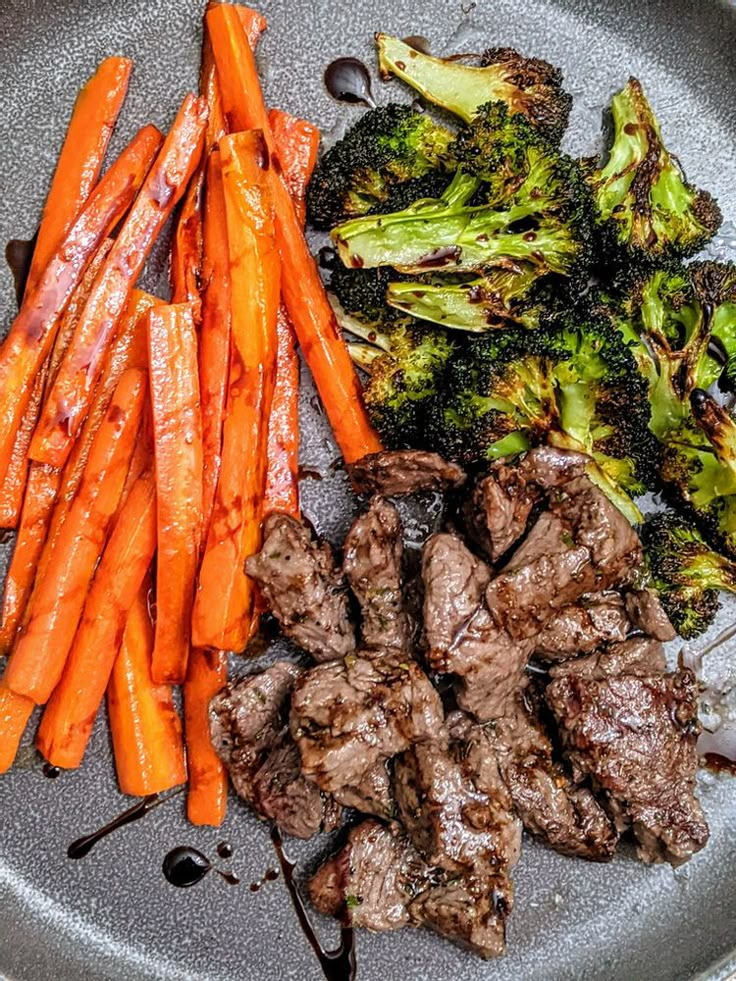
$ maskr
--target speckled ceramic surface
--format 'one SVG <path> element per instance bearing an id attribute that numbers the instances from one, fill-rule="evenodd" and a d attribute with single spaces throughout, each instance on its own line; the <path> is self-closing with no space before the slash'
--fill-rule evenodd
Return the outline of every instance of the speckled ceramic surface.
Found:
<path id="1" fill-rule="evenodd" d="M 117 791 L 104 719 L 99 721 L 82 770 L 47 781 L 30 745 L 22 749 L 19 767 L 0 780 L 0 975 L 16 981 L 137 981 L 141 979 L 206 979 L 210 981 L 318 981 L 321 973 L 299 930 L 280 880 L 252 894 L 247 885 L 275 863 L 266 830 L 233 799 L 222 831 L 188 828 L 180 797 L 112 837 L 79 863 L 66 859 L 66 845 L 128 806 Z M 631 72 L 644 80 L 666 132 L 693 179 L 715 192 L 731 220 L 715 250 L 736 249 L 736 8 L 714 2 L 635 0 L 481 0 L 462 9 L 459 0 L 261 0 L 270 27 L 259 51 L 267 100 L 335 131 L 350 113 L 329 100 L 322 89 L 321 71 L 333 55 L 354 54 L 370 58 L 373 31 L 427 35 L 438 53 L 511 43 L 561 65 L 576 102 L 568 145 L 576 152 L 590 152 L 597 144 L 601 106 Z M 625 854 L 603 868 L 562 858 L 528 840 L 516 875 L 516 909 L 510 923 L 508 956 L 488 965 L 423 932 L 358 937 L 360 981 L 574 981 L 668 981 L 729 976 L 736 939 L 736 780 L 703 774 L 700 792 L 713 832 L 708 848 L 682 870 L 642 867 Z M 116 146 L 146 119 L 167 127 L 184 92 L 196 84 L 203 0 L 0 0 L 0 241 L 33 233 L 75 92 L 103 55 L 130 54 L 137 64 Z M 353 505 L 343 475 L 328 468 L 336 454 L 310 384 L 305 382 L 303 462 L 326 473 L 324 480 L 303 483 L 304 510 L 320 530 L 337 540 L 346 530 Z M 161 859 L 172 846 L 189 843 L 212 855 L 223 838 L 235 847 L 231 865 L 245 884 L 233 889 L 213 874 L 190 890 L 176 890 L 161 876 Z M 11 284 L 6 268 L 0 269 L 0 332 L 12 318 Z M 736 656 L 733 640 L 707 668 L 724 685 Z M 146 272 L 148 287 L 163 288 L 163 251 Z M 326 844 L 322 841 L 289 849 L 308 863 Z M 724 611 L 719 627 L 736 618 L 734 606 Z M 323 923 L 327 944 L 337 935 L 333 924 Z M 0 545 L 0 575 L 9 554 Z M 378 87 L 379 101 L 396 92 Z"/>

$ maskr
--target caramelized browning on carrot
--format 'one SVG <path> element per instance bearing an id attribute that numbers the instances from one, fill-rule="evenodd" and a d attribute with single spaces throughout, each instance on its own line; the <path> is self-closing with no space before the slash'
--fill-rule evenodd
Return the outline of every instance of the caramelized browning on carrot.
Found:
<path id="1" fill-rule="evenodd" d="M 31 289 L 38 280 L 88 198 L 99 177 L 107 148 L 126 95 L 133 64 L 129 59 L 120 57 L 106 58 L 80 91 L 77 98 L 43 212 L 26 289 Z"/>
<path id="2" fill-rule="evenodd" d="M 185 99 L 169 134 L 110 252 L 88 300 L 63 363 L 49 394 L 31 446 L 31 457 L 60 467 L 65 462 L 91 402 L 95 384 L 116 329 L 138 276 L 162 227 L 183 193 L 198 163 L 202 150 L 207 111 L 204 101 L 189 95 Z"/>
<path id="3" fill-rule="evenodd" d="M 150 311 L 148 322 L 150 375 L 158 504 L 158 543 L 156 572 L 157 594 L 157 616 L 151 675 L 157 683 L 181 683 L 185 678 L 196 573 L 200 550 L 202 523 L 202 431 L 197 361 L 197 341 L 191 307 L 185 304 L 155 307 Z"/>
<path id="4" fill-rule="evenodd" d="M 14 691 L 29 697 L 39 704 L 47 701 L 60 678 L 76 631 L 96 564 L 103 549 L 111 520 L 116 512 L 135 444 L 147 392 L 147 374 L 139 369 L 128 369 L 121 378 L 102 424 L 95 437 L 80 486 L 61 530 L 43 577 L 38 580 L 29 603 L 27 621 L 16 642 L 5 671 L 5 683 Z"/>
<path id="5" fill-rule="evenodd" d="M 201 165 L 187 188 L 172 239 L 170 268 L 172 303 L 190 303 L 195 321 L 198 325 L 201 318 L 200 283 L 202 272 L 202 252 L 203 246 L 202 211 L 204 184 L 204 172 Z"/>
<path id="6" fill-rule="evenodd" d="M 104 551 L 86 601 L 81 619 L 59 683 L 45 709 L 37 737 L 37 748 L 52 765 L 75 769 L 81 762 L 120 647 L 128 615 L 148 571 L 156 545 L 155 481 L 152 472 L 148 471 L 141 476 L 132 489 L 119 515 Z"/>
<path id="7" fill-rule="evenodd" d="M 227 775 L 223 764 L 214 750 L 210 736 L 209 721 L 209 703 L 227 681 L 227 655 L 224 651 L 193 649 L 190 655 L 187 677 L 183 692 L 184 717 L 189 784 L 187 802 L 187 815 L 192 824 L 218 826 L 224 821 L 227 804 Z"/>
<path id="8" fill-rule="evenodd" d="M 80 281 L 89 263 L 108 234 L 128 210 L 161 144 L 161 135 L 152 125 L 142 129 L 100 181 L 35 287 L 27 293 L 21 309 L 0 349 L 0 390 L 3 396 L 0 402 L 0 479 L 6 475 L 16 432 L 28 405 L 35 378 L 54 341 L 60 320 L 74 290 Z"/>
<path id="9" fill-rule="evenodd" d="M 265 486 L 267 430 L 273 390 L 276 340 L 275 333 L 280 287 L 280 264 L 274 241 L 265 147 L 260 132 L 245 132 L 226 137 L 220 144 L 227 217 L 232 298 L 232 336 L 227 408 L 223 431 L 222 461 L 211 523 L 203 557 L 193 618 L 193 646 L 242 651 L 248 639 L 253 608 L 253 583 L 244 573 L 244 560 L 258 549 Z"/>
<path id="10" fill-rule="evenodd" d="M 221 4 L 208 8 L 206 22 L 214 53 L 225 115 L 231 131 L 258 129 L 263 131 L 272 165 L 270 169 L 277 242 L 283 265 L 283 297 L 303 353 L 312 373 L 338 445 L 346 461 L 351 462 L 381 449 L 380 441 L 370 422 L 363 400 L 360 382 L 341 335 L 287 189 L 280 173 L 281 167 L 263 98 L 254 59 L 237 15 L 229 5 Z"/>
<path id="11" fill-rule="evenodd" d="M 16 756 L 20 741 L 35 706 L 34 702 L 30 699 L 12 692 L 0 679 L 0 774 L 5 773 L 11 766 Z"/>
<path id="12" fill-rule="evenodd" d="M 154 633 L 148 605 L 151 578 L 146 578 L 134 601 L 127 618 L 121 646 L 116 658 L 107 689 L 107 706 L 119 787 L 124 794 L 143 796 L 164 791 L 185 782 L 186 774 L 181 723 L 174 705 L 170 685 L 156 685 L 151 678 L 151 661 Z"/>

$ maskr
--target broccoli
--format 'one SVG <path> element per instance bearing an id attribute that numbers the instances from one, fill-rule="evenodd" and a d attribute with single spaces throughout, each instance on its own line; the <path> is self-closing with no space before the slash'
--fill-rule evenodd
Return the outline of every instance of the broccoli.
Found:
<path id="1" fill-rule="evenodd" d="M 524 57 L 511 48 L 491 48 L 482 55 L 480 67 L 466 65 L 451 59 L 439 59 L 416 50 L 398 38 L 383 34 L 376 34 L 379 68 L 384 79 L 395 74 L 431 102 L 452 112 L 468 123 L 482 104 L 497 100 L 505 102 L 513 112 L 524 114 L 551 139 L 559 142 L 567 125 L 573 99 L 562 89 L 562 77 L 560 70 L 541 60 Z"/>
<path id="2" fill-rule="evenodd" d="M 423 274 L 438 270 L 484 272 L 487 268 L 527 262 L 539 274 L 554 272 L 563 275 L 576 275 L 590 263 L 590 199 L 583 175 L 576 163 L 566 156 L 529 148 L 529 172 L 516 191 L 497 203 L 478 202 L 479 179 L 458 170 L 442 197 L 434 201 L 419 201 L 402 212 L 353 219 L 332 230 L 332 237 L 344 265 L 358 267 L 391 266 L 403 272 Z"/>
<path id="3" fill-rule="evenodd" d="M 400 321 L 409 320 L 407 313 L 387 305 L 387 289 L 402 278 L 400 274 L 389 268 L 367 269 L 350 269 L 337 262 L 331 273 L 329 289 L 345 312 L 362 323 L 364 327 L 382 330 Z"/>
<path id="4" fill-rule="evenodd" d="M 604 253 L 607 261 L 618 262 L 626 266 L 692 256 L 707 244 L 721 225 L 721 212 L 712 196 L 688 183 L 677 161 L 663 145 L 659 124 L 638 80 L 631 78 L 625 87 L 612 98 L 611 108 L 614 137 L 604 166 L 590 165 L 589 181 L 593 191 Z"/>
<path id="5" fill-rule="evenodd" d="M 642 535 L 653 583 L 659 592 L 660 598 L 675 628 L 684 639 L 690 639 L 699 635 L 712 623 L 720 605 L 719 590 L 736 591 L 736 563 L 712 550 L 698 532 L 673 512 L 662 512 L 647 518 Z"/>
<path id="6" fill-rule="evenodd" d="M 308 187 L 306 197 L 308 218 L 315 227 L 327 229 L 349 218 L 375 212 L 399 210 L 419 198 L 437 197 L 450 180 L 448 169 L 455 169 L 449 150 L 454 134 L 427 116 L 402 105 L 392 104 L 366 112 L 343 138 L 329 149 L 318 163 Z"/>

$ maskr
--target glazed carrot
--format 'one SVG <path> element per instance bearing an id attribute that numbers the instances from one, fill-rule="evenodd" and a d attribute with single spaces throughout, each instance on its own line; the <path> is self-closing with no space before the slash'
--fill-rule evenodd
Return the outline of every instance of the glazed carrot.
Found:
<path id="1" fill-rule="evenodd" d="M 191 303 L 195 323 L 199 324 L 201 317 L 200 284 L 202 272 L 202 254 L 203 246 L 202 213 L 204 186 L 204 170 L 200 167 L 190 182 L 185 194 L 172 239 L 170 262 L 171 298 L 173 304 Z"/>
<path id="2" fill-rule="evenodd" d="M 231 323 L 230 300 L 230 278 L 225 204 L 220 154 L 220 150 L 213 150 L 208 161 L 204 233 L 204 287 L 199 354 L 199 364 L 203 436 L 203 526 L 205 539 L 209 526 L 220 469 L 222 442 L 222 430 L 225 411 L 230 352 Z"/>
<path id="3" fill-rule="evenodd" d="M 262 137 L 257 131 L 227 136 L 220 144 L 227 219 L 232 297 L 232 335 L 226 418 L 223 427 L 222 459 L 212 518 L 202 562 L 192 624 L 193 646 L 242 651 L 248 639 L 253 607 L 253 584 L 244 572 L 244 560 L 258 549 L 266 469 L 267 422 L 272 398 L 276 340 L 275 330 L 280 288 L 280 264 L 275 245 Z"/>
<path id="4" fill-rule="evenodd" d="M 84 610 L 60 680 L 45 709 L 37 737 L 36 747 L 52 765 L 75 769 L 81 762 L 120 647 L 129 612 L 139 592 L 151 562 L 156 545 L 156 521 L 155 482 L 152 471 L 147 471 L 138 479 L 118 517 L 103 553 L 84 606 Z"/>
<path id="5" fill-rule="evenodd" d="M 35 706 L 34 702 L 30 699 L 12 692 L 0 679 L 0 774 L 5 773 L 11 766 L 16 756 L 20 741 Z"/>
<path id="6" fill-rule="evenodd" d="M 27 406 L 15 434 L 5 475 L 0 481 L 0 528 L 16 528 L 19 522 L 29 470 L 28 452 L 42 403 L 45 384 L 45 372 L 41 368 L 35 379 Z"/>
<path id="7" fill-rule="evenodd" d="M 187 676 L 183 691 L 185 737 L 186 742 L 188 778 L 187 815 L 190 822 L 196 825 L 220 826 L 224 818 L 227 805 L 227 776 L 224 766 L 213 748 L 209 726 L 209 702 L 227 681 L 227 655 L 224 651 L 193 649 L 190 655 Z"/>
<path id="8" fill-rule="evenodd" d="M 189 95 L 185 99 L 177 117 L 110 252 L 90 295 L 58 375 L 49 393 L 31 445 L 30 457 L 57 466 L 63 465 L 88 410 L 99 373 L 136 280 L 163 225 L 183 193 L 196 167 L 202 151 L 206 114 L 205 101 Z"/>
<path id="9" fill-rule="evenodd" d="M 128 210 L 161 144 L 162 136 L 152 125 L 141 130 L 100 181 L 35 287 L 26 294 L 22 307 L 0 349 L 0 479 L 6 474 L 16 432 L 27 407 L 37 373 L 53 344 L 61 317 L 74 290 L 80 281 L 89 263 L 108 234 Z"/>
<path id="10" fill-rule="evenodd" d="M 298 220 L 304 225 L 306 216 L 305 192 L 317 161 L 320 141 L 320 130 L 314 124 L 278 109 L 270 109 L 268 116 L 278 157 L 281 164 L 283 177 L 292 199 Z"/>
<path id="11" fill-rule="evenodd" d="M 44 576 L 38 580 L 29 603 L 27 621 L 16 642 L 6 667 L 5 682 L 15 692 L 26 695 L 39 704 L 47 701 L 59 680 L 78 625 L 94 570 L 105 543 L 110 522 L 116 511 L 133 451 L 147 392 L 147 377 L 145 371 L 130 368 L 121 378 L 107 413 L 92 445 L 82 481 L 60 533 Z"/>
<path id="12" fill-rule="evenodd" d="M 234 7 L 251 50 L 255 51 L 259 38 L 266 29 L 267 25 L 266 18 L 256 10 L 243 5 L 234 5 Z"/>
<path id="13" fill-rule="evenodd" d="M 138 796 L 161 792 L 185 782 L 186 776 L 181 723 L 174 705 L 170 686 L 154 684 L 150 671 L 154 633 L 148 607 L 149 577 L 147 577 L 137 595 L 128 615 L 120 649 L 117 655 L 107 689 L 107 705 L 118 781 L 121 793 Z"/>
<path id="14" fill-rule="evenodd" d="M 231 130 L 261 129 L 272 161 L 270 171 L 277 242 L 283 265 L 283 297 L 303 353 L 311 371 L 340 449 L 346 462 L 353 462 L 363 456 L 381 450 L 380 441 L 370 422 L 363 401 L 360 382 L 332 312 L 316 265 L 312 257 L 286 186 L 278 172 L 281 168 L 263 99 L 254 59 L 236 12 L 229 5 L 221 4 L 210 8 L 206 15 L 206 23 L 213 49 L 225 114 Z"/>
<path id="15" fill-rule="evenodd" d="M 28 291 L 37 282 L 89 196 L 99 177 L 106 151 L 126 95 L 133 64 L 130 59 L 119 57 L 111 57 L 104 60 L 80 91 L 75 103 L 64 143 L 60 153 L 40 224 L 27 286 Z"/>
<path id="16" fill-rule="evenodd" d="M 157 593 L 157 616 L 151 675 L 157 683 L 180 683 L 184 681 L 189 650 L 190 624 L 201 538 L 202 504 L 202 432 L 197 357 L 197 342 L 191 306 L 183 304 L 156 307 L 149 312 L 148 324 L 150 378 L 158 507 L 158 543 L 156 573 Z"/>

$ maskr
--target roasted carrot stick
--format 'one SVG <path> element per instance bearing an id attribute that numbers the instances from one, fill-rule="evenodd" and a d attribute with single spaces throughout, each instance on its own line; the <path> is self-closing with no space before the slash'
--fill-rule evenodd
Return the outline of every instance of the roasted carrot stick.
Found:
<path id="1" fill-rule="evenodd" d="M 340 449 L 346 462 L 353 462 L 363 456 L 381 450 L 380 441 L 370 422 L 363 402 L 361 386 L 332 312 L 316 265 L 312 257 L 286 186 L 280 174 L 281 167 L 264 103 L 254 59 L 237 14 L 231 6 L 220 4 L 209 8 L 206 14 L 206 23 L 214 54 L 225 115 L 231 130 L 262 129 L 272 164 L 270 169 L 277 242 L 284 270 L 283 297 L 303 353 L 311 371 Z"/>
<path id="2" fill-rule="evenodd" d="M 244 573 L 244 560 L 258 549 L 265 483 L 267 434 L 275 367 L 275 330 L 280 288 L 280 263 L 274 240 L 264 147 L 260 132 L 235 133 L 220 142 L 226 207 L 232 293 L 232 336 L 227 409 L 223 430 L 222 460 L 213 513 L 201 568 L 192 624 L 194 646 L 241 651 L 248 640 L 253 607 L 253 583 Z"/>
<path id="3" fill-rule="evenodd" d="M 320 141 L 320 132 L 318 127 L 307 121 L 278 109 L 270 109 L 268 116 L 278 157 L 282 168 L 283 177 L 292 199 L 297 219 L 304 225 L 306 216 L 305 192 L 317 161 Z"/>
<path id="4" fill-rule="evenodd" d="M 34 702 L 30 699 L 12 692 L 0 679 L 0 774 L 5 773 L 11 766 L 15 758 L 21 738 L 35 706 Z"/>
<path id="5" fill-rule="evenodd" d="M 189 94 L 185 100 L 160 152 L 110 252 L 91 293 L 57 377 L 48 395 L 31 447 L 30 457 L 59 467 L 65 462 L 91 402 L 95 384 L 119 321 L 136 281 L 154 242 L 196 168 L 202 150 L 207 110 L 204 101 Z"/>
<path id="6" fill-rule="evenodd" d="M 189 650 L 190 624 L 201 538 L 202 504 L 202 431 L 197 361 L 197 342 L 191 306 L 183 304 L 154 307 L 148 317 L 149 361 L 158 506 L 158 543 L 156 573 L 157 593 L 157 616 L 151 677 L 158 683 L 180 683 L 184 681 Z"/>
<path id="7" fill-rule="evenodd" d="M 170 686 L 154 684 L 150 672 L 154 633 L 148 607 L 150 577 L 145 578 L 129 612 L 119 652 L 116 658 L 107 689 L 107 705 L 118 781 L 121 792 L 138 797 L 164 791 L 185 782 L 186 776 L 181 723 L 174 705 Z"/>
<path id="8" fill-rule="evenodd" d="M 147 374 L 139 369 L 128 369 L 121 378 L 104 420 L 94 440 L 81 484 L 65 521 L 43 578 L 38 580 L 29 603 L 27 621 L 16 642 L 6 668 L 5 683 L 15 692 L 26 695 L 39 704 L 47 701 L 59 680 L 78 625 L 94 570 L 105 543 L 110 522 L 116 511 L 135 444 L 147 391 Z"/>
<path id="9" fill-rule="evenodd" d="M 75 103 L 64 144 L 61 151 L 42 216 L 27 285 L 29 291 L 37 282 L 88 198 L 99 177 L 107 148 L 125 98 L 133 65 L 129 58 L 111 57 L 104 60 L 80 91 Z"/>
<path id="10" fill-rule="evenodd" d="M 222 651 L 193 649 L 190 655 L 187 677 L 184 687 L 184 719 L 189 783 L 187 801 L 187 816 L 192 824 L 218 826 L 223 822 L 227 805 L 227 773 L 212 744 L 209 726 L 209 702 L 227 681 L 227 654 Z"/>
<path id="11" fill-rule="evenodd" d="M 16 431 L 26 410 L 36 376 L 54 341 L 60 320 L 73 291 L 80 281 L 87 266 L 108 234 L 128 210 L 161 144 L 162 136 L 152 125 L 141 130 L 100 181 L 35 287 L 26 294 L 22 307 L 0 349 L 0 479 L 6 474 Z"/>
<path id="12" fill-rule="evenodd" d="M 185 194 L 172 239 L 170 263 L 171 293 L 172 304 L 191 303 L 195 324 L 199 324 L 201 317 L 201 301 L 200 296 L 202 269 L 203 234 L 202 225 L 202 215 L 204 184 L 204 172 L 201 166 L 190 182 Z"/>
<path id="13" fill-rule="evenodd" d="M 45 385 L 45 374 L 42 368 L 35 378 L 29 400 L 14 437 L 7 469 L 4 479 L 0 479 L 0 528 L 16 528 L 19 521 L 29 469 L 28 452 L 42 404 Z"/>
<path id="14" fill-rule="evenodd" d="M 129 612 L 139 592 L 151 562 L 156 545 L 156 522 L 155 481 L 152 471 L 147 471 L 138 479 L 119 514 L 104 551 L 84 606 L 84 610 L 59 683 L 46 706 L 37 737 L 37 748 L 51 764 L 74 769 L 80 765 L 119 650 Z"/>

